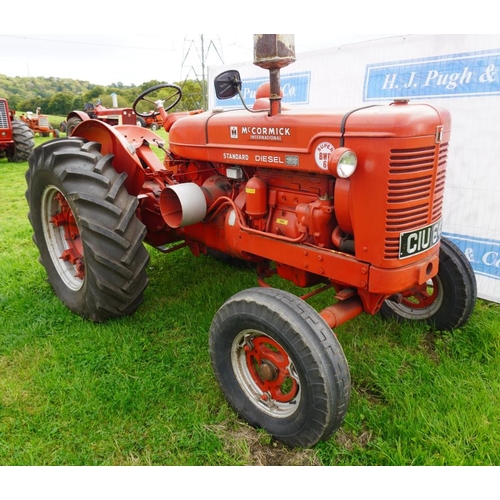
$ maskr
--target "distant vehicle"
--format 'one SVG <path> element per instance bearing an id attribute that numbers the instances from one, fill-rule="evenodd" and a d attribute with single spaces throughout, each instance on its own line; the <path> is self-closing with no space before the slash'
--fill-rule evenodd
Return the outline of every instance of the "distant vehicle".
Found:
<path id="1" fill-rule="evenodd" d="M 20 120 L 15 119 L 15 110 L 9 110 L 8 104 L 6 99 L 0 97 L 0 158 L 6 158 L 11 162 L 22 162 L 27 161 L 34 148 L 34 134 L 27 124 Z"/>
<path id="2" fill-rule="evenodd" d="M 34 134 L 38 133 L 41 137 L 49 137 L 51 134 L 55 138 L 59 137 L 59 131 L 55 129 L 50 125 L 48 117 L 45 115 L 41 114 L 41 108 L 37 107 L 35 115 L 33 112 L 29 111 L 24 115 L 20 115 L 20 119 L 27 124 Z"/>
<path id="3" fill-rule="evenodd" d="M 145 126 L 144 120 L 138 117 L 132 108 L 105 108 L 99 99 L 96 104 L 90 103 L 85 103 L 83 111 L 75 110 L 69 113 L 65 125 L 61 124 L 61 128 L 64 128 L 67 136 L 71 136 L 75 128 L 83 121 L 90 119 L 98 119 L 112 126 L 121 125 L 132 125 Z"/>

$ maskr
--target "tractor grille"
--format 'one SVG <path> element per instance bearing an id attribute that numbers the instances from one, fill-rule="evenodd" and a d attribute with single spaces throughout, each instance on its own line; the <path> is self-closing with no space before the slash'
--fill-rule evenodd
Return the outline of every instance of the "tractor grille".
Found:
<path id="1" fill-rule="evenodd" d="M 385 259 L 399 259 L 399 233 L 408 231 L 422 227 L 437 221 L 442 215 L 447 157 L 448 153 L 448 143 L 437 146 L 407 150 L 391 150 L 387 196 L 385 255 Z"/>
<path id="2" fill-rule="evenodd" d="M 40 117 L 39 118 L 38 125 L 41 127 L 48 128 L 49 126 L 49 122 L 48 117 L 44 116 Z"/>
<path id="3" fill-rule="evenodd" d="M 8 119 L 6 106 L 5 101 L 0 101 L 0 128 L 4 129 L 9 128 L 9 123 Z"/>

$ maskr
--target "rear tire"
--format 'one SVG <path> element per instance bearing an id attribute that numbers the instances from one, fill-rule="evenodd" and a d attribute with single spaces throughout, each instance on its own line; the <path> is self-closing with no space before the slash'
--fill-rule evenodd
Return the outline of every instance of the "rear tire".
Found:
<path id="1" fill-rule="evenodd" d="M 335 335 L 317 312 L 301 299 L 287 292 L 270 288 L 252 288 L 236 294 L 221 307 L 213 319 L 210 331 L 210 351 L 214 373 L 228 402 L 238 414 L 253 426 L 263 428 L 277 439 L 292 447 L 308 447 L 328 438 L 342 423 L 348 408 L 350 393 L 350 377 L 347 362 L 341 347 Z"/>
<path id="2" fill-rule="evenodd" d="M 12 126 L 12 136 L 14 144 L 14 147 L 7 152 L 7 157 L 10 162 L 23 162 L 28 160 L 34 149 L 35 145 L 33 132 L 25 122 L 18 120 L 14 120 L 11 122 Z"/>
<path id="3" fill-rule="evenodd" d="M 113 155 L 102 156 L 99 143 L 85 141 L 77 138 L 68 138 L 45 143 L 36 149 L 29 162 L 29 169 L 26 174 L 27 186 L 26 196 L 29 207 L 29 219 L 34 231 L 34 241 L 40 251 L 40 260 L 47 272 L 48 278 L 56 294 L 69 309 L 82 316 L 98 322 L 111 318 L 131 314 L 143 300 L 143 294 L 148 282 L 146 271 L 149 255 L 143 244 L 146 229 L 134 214 L 138 204 L 137 199 L 129 195 L 124 186 L 126 174 L 118 174 L 112 166 Z"/>
<path id="4" fill-rule="evenodd" d="M 74 129 L 83 121 L 81 118 L 77 117 L 72 117 L 67 121 L 66 128 L 66 133 L 67 137 L 68 137 L 72 136 Z"/>
<path id="5" fill-rule="evenodd" d="M 474 272 L 468 260 L 456 245 L 446 238 L 441 238 L 438 274 L 429 282 L 422 287 L 400 294 L 400 302 L 386 300 L 380 311 L 382 317 L 399 321 L 420 321 L 438 330 L 451 330 L 462 327 L 471 316 L 477 299 L 477 286 Z"/>

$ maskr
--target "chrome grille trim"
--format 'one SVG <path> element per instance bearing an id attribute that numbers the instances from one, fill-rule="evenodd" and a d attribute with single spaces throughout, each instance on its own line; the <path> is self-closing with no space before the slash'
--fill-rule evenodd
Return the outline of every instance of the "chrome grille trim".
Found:
<path id="1" fill-rule="evenodd" d="M 6 129 L 9 128 L 9 122 L 7 114 L 7 109 L 5 101 L 0 101 L 0 128 Z"/>
<path id="2" fill-rule="evenodd" d="M 448 153 L 448 142 L 440 145 L 434 145 L 429 147 L 405 150 L 401 149 L 391 151 L 389 167 L 389 175 L 386 200 L 387 204 L 385 227 L 386 234 L 384 252 L 384 258 L 389 259 L 399 259 L 399 233 L 408 231 L 422 227 L 437 221 L 442 215 L 447 157 Z"/>

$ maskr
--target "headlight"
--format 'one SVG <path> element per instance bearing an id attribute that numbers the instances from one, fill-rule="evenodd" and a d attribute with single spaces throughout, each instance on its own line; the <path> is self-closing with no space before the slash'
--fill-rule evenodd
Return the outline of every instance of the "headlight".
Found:
<path id="1" fill-rule="evenodd" d="M 335 150 L 333 154 L 330 156 L 329 163 L 329 169 L 332 174 L 336 177 L 343 178 L 347 178 L 351 176 L 355 171 L 357 166 L 357 156 L 351 149 L 342 147 Z"/>

